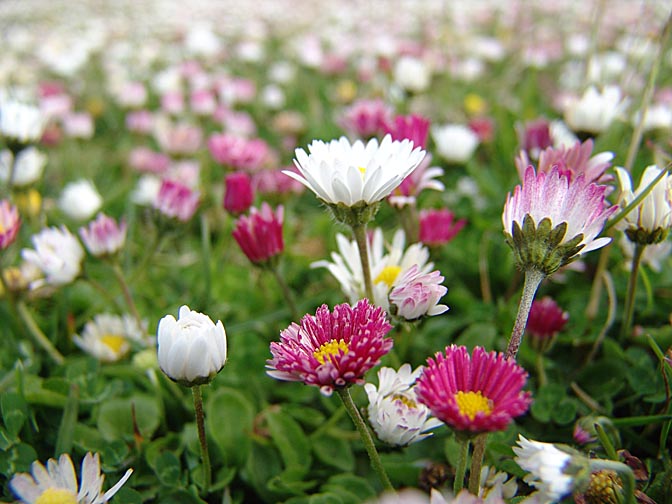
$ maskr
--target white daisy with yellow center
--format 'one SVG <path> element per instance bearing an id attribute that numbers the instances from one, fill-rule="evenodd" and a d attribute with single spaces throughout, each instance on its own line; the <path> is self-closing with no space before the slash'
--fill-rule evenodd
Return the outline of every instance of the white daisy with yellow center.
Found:
<path id="1" fill-rule="evenodd" d="M 125 483 L 134 471 L 129 468 L 119 482 L 103 494 L 102 489 L 105 476 L 101 474 L 99 454 L 87 453 L 82 462 L 81 471 L 81 483 L 78 488 L 76 473 L 70 455 L 62 454 L 58 460 L 49 459 L 46 468 L 40 461 L 35 461 L 31 466 L 31 473 L 20 473 L 13 476 L 10 482 L 10 487 L 21 503 L 28 504 L 101 504 L 109 501 Z"/>
<path id="2" fill-rule="evenodd" d="M 135 319 L 129 315 L 120 316 L 106 313 L 95 315 L 93 320 L 86 323 L 81 335 L 73 335 L 73 342 L 84 351 L 103 362 L 115 362 L 125 357 L 133 347 L 144 348 L 154 345 L 153 338 L 147 334 L 146 322 L 140 328 Z"/>

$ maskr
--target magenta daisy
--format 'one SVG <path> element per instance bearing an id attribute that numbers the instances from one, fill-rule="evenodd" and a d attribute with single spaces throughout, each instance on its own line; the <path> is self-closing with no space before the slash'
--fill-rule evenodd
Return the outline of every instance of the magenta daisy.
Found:
<path id="1" fill-rule="evenodd" d="M 282 231 L 284 212 L 283 205 L 278 206 L 275 212 L 265 201 L 259 210 L 253 207 L 249 216 L 242 216 L 237 220 L 232 234 L 241 249 L 252 263 L 261 265 L 279 256 L 284 251 L 284 244 Z"/>
<path id="2" fill-rule="evenodd" d="M 530 393 L 521 391 L 527 380 L 527 372 L 512 359 L 506 359 L 503 354 L 492 351 L 488 353 L 481 347 L 474 348 L 471 357 L 464 346 L 451 345 L 445 349 L 445 355 L 438 352 L 434 358 L 428 358 L 428 365 L 416 383 L 416 394 L 419 401 L 429 407 L 432 414 L 454 429 L 474 433 L 505 430 L 514 418 L 526 412 L 531 402 Z"/>
<path id="3" fill-rule="evenodd" d="M 367 371 L 379 363 L 381 357 L 389 352 L 393 344 L 392 339 L 384 337 L 392 327 L 387 320 L 382 308 L 371 305 L 367 299 L 361 299 L 354 307 L 347 304 L 336 305 L 331 313 L 326 304 L 318 308 L 315 315 L 305 315 L 299 324 L 293 323 L 280 334 L 281 341 L 271 343 L 270 348 L 273 358 L 266 361 L 267 374 L 277 379 L 291 381 L 301 381 L 308 385 L 318 386 L 324 395 L 331 395 L 334 389 L 344 388 L 352 384 L 364 384 L 363 376 Z"/>

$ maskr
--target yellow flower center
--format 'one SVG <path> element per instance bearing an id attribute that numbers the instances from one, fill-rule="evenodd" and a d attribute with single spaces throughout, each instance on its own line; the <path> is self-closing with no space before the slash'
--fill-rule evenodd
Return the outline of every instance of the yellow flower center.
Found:
<path id="1" fill-rule="evenodd" d="M 34 504 L 77 504 L 77 499 L 75 494 L 69 490 L 61 488 L 47 488 L 34 502 Z"/>
<path id="2" fill-rule="evenodd" d="M 479 95 L 472 93 L 468 93 L 464 99 L 464 106 L 467 113 L 471 115 L 476 115 L 481 114 L 485 111 L 486 107 L 486 102 Z"/>
<path id="3" fill-rule="evenodd" d="M 320 346 L 320 348 L 313 353 L 314 357 L 321 363 L 319 364 L 324 364 L 327 358 L 331 358 L 331 356 L 337 356 L 342 352 L 343 354 L 347 354 L 349 350 L 347 344 L 343 339 L 339 340 L 332 339 L 332 340 Z"/>
<path id="4" fill-rule="evenodd" d="M 6 230 L 4 226 L 3 225 L 2 221 L 0 221 L 0 234 L 4 233 Z"/>
<path id="5" fill-rule="evenodd" d="M 374 283 L 378 283 L 383 282 L 389 286 L 387 287 L 391 287 L 401 271 L 401 267 L 397 266 L 386 266 L 379 274 L 374 280 Z"/>
<path id="6" fill-rule="evenodd" d="M 417 408 L 417 403 L 410 398 L 404 395 L 400 394 L 394 394 L 392 397 L 393 400 L 402 402 L 403 404 L 409 408 L 413 408 L 413 409 Z"/>
<path id="7" fill-rule="evenodd" d="M 466 416 L 472 421 L 479 412 L 488 415 L 492 412 L 492 402 L 479 391 L 477 392 L 470 391 L 466 392 L 462 391 L 458 391 L 454 396 L 455 401 L 461 414 Z"/>
<path id="8" fill-rule="evenodd" d="M 102 343 L 112 350 L 115 354 L 119 354 L 125 342 L 125 338 L 123 336 L 111 334 L 104 334 L 100 339 Z"/>
<path id="9" fill-rule="evenodd" d="M 358 169 L 359 170 L 362 177 L 363 179 L 366 173 L 366 167 L 359 166 Z"/>

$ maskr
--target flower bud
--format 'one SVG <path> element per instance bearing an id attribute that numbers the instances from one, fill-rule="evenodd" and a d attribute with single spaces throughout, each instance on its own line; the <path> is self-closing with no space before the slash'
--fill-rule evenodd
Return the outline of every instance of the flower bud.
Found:
<path id="1" fill-rule="evenodd" d="M 205 314 L 190 310 L 188 306 L 184 305 L 179 309 L 179 315 L 177 320 L 171 315 L 167 315 L 160 320 L 157 331 L 158 355 L 159 366 L 166 375 L 173 380 L 186 386 L 193 386 L 210 382 L 223 367 L 227 357 L 227 343 L 225 330 L 220 320 L 216 324 Z"/>

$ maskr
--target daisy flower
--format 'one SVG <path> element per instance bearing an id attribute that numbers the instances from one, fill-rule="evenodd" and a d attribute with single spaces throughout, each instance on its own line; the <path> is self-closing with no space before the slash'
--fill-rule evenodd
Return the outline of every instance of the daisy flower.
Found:
<path id="1" fill-rule="evenodd" d="M 103 494 L 102 489 L 104 477 L 101 472 L 99 455 L 88 452 L 82 461 L 80 486 L 78 486 L 74 467 L 70 455 L 62 454 L 58 460 L 49 459 L 46 467 L 38 461 L 33 462 L 30 473 L 20 473 L 13 476 L 10 482 L 10 487 L 19 500 L 25 504 L 57 503 L 68 504 L 100 504 L 108 502 L 128 480 L 132 473 L 132 469 L 127 470 L 123 477 L 113 487 Z"/>
<path id="2" fill-rule="evenodd" d="M 353 306 L 346 304 L 336 305 L 331 313 L 327 305 L 323 305 L 317 310 L 315 315 L 305 315 L 299 324 L 293 323 L 280 334 L 280 342 L 271 342 L 270 349 L 273 358 L 266 361 L 267 374 L 279 380 L 300 381 L 308 385 L 318 386 L 324 395 L 330 395 L 335 388 L 344 388 L 352 384 L 362 384 L 364 374 L 379 363 L 381 357 L 389 352 L 393 344 L 392 339 L 385 337 L 392 327 L 387 321 L 384 311 L 379 307 L 375 307 L 366 299 L 362 299 Z"/>
<path id="3" fill-rule="evenodd" d="M 84 351 L 103 362 L 115 362 L 126 356 L 133 346 L 148 347 L 154 342 L 147 334 L 146 322 L 140 327 L 134 317 L 128 315 L 120 316 L 107 313 L 101 313 L 85 324 L 81 336 L 76 333 L 73 337 L 73 342 Z"/>
<path id="4" fill-rule="evenodd" d="M 416 392 L 419 402 L 428 406 L 433 415 L 456 430 L 475 433 L 505 430 L 514 418 L 526 412 L 531 402 L 530 393 L 521 391 L 527 380 L 527 372 L 510 359 L 505 359 L 503 354 L 494 352 L 487 353 L 482 347 L 476 347 L 470 356 L 465 346 L 452 345 L 445 348 L 445 355 L 439 352 L 434 357 L 428 359 L 428 365 L 416 382 Z"/>

